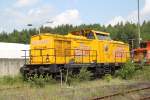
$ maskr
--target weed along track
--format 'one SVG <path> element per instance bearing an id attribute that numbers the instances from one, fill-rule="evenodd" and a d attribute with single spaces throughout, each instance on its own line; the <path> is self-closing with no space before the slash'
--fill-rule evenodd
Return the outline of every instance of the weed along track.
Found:
<path id="1" fill-rule="evenodd" d="M 141 100 L 150 100 L 150 96 L 147 96 L 140 99 Z"/>
<path id="2" fill-rule="evenodd" d="M 147 86 L 135 89 L 133 89 L 125 91 L 112 94 L 104 96 L 98 97 L 96 97 L 89 100 L 105 100 L 106 98 L 106 100 L 111 98 L 121 96 L 125 96 L 129 94 L 136 93 L 143 91 L 146 91 L 150 90 L 150 85 L 147 85 Z M 147 95 L 143 97 L 143 96 L 138 99 L 139 100 L 150 100 L 150 93 L 148 94 Z M 112 100 L 113 100 L 113 99 L 112 98 Z M 129 98 L 129 100 L 130 100 L 130 99 Z M 133 99 L 132 98 L 132 100 L 133 100 Z"/>

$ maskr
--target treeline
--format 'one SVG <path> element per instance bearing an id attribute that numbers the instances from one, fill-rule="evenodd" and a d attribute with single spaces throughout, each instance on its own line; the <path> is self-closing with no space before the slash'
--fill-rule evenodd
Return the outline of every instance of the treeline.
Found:
<path id="1" fill-rule="evenodd" d="M 116 40 L 120 40 L 125 42 L 128 43 L 129 43 L 129 40 L 134 39 L 134 47 L 136 47 L 138 42 L 138 31 L 137 26 L 136 24 L 127 22 L 126 24 L 120 23 L 114 26 L 108 25 L 107 27 L 103 25 L 97 24 L 92 24 L 88 25 L 84 24 L 77 26 L 70 25 L 66 24 L 67 25 L 61 25 L 54 28 L 46 27 L 41 27 L 40 29 L 41 33 L 45 33 L 62 34 L 67 34 L 69 32 L 78 30 L 83 29 L 92 29 L 94 30 L 107 32 L 111 33 L 111 35 L 112 39 Z M 22 31 L 15 30 L 11 33 L 1 32 L 0 37 L 0 42 L 8 42 L 19 43 L 23 43 L 28 44 L 30 42 L 30 38 L 33 34 L 34 35 L 38 34 L 38 29 L 34 28 L 28 30 L 27 29 L 23 29 Z M 142 40 L 150 40 L 150 21 L 144 21 L 140 28 L 141 28 L 141 34 Z"/>

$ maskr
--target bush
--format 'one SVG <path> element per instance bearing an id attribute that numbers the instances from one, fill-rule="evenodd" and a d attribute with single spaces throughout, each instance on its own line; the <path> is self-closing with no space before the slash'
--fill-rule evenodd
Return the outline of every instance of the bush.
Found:
<path id="1" fill-rule="evenodd" d="M 52 79 L 52 77 L 48 75 L 44 76 L 42 75 L 38 76 L 36 73 L 33 77 L 28 78 L 28 82 L 29 82 L 31 87 L 36 87 L 41 88 L 45 87 L 46 84 L 51 83 L 55 83 L 55 81 L 56 80 Z"/>
<path id="2" fill-rule="evenodd" d="M 29 82 L 31 87 L 35 87 L 33 86 L 37 87 L 41 87 L 39 88 L 45 87 L 45 80 L 43 76 L 42 75 L 38 76 L 36 73 L 33 77 L 29 77 L 28 79 L 28 83 Z"/>
<path id="3" fill-rule="evenodd" d="M 123 66 L 122 67 L 116 74 L 118 76 L 122 78 L 123 79 L 127 79 L 132 78 L 133 74 L 134 76 L 135 70 L 135 65 L 130 61 L 129 61 Z"/>
<path id="4" fill-rule="evenodd" d="M 52 75 L 46 75 L 45 77 L 44 75 L 44 80 L 46 84 L 56 84 L 57 83 L 56 79 L 53 78 Z"/>
<path id="5" fill-rule="evenodd" d="M 107 74 L 102 78 L 108 82 L 109 82 L 113 79 L 112 78 L 111 74 Z"/>
<path id="6" fill-rule="evenodd" d="M 86 69 L 88 68 L 82 68 L 81 67 L 80 72 L 79 74 L 72 74 L 72 72 L 69 72 L 67 80 L 67 84 L 71 85 L 70 84 L 72 83 L 86 81 L 90 80 L 90 79 L 92 75 L 92 73 L 91 72 Z"/>
<path id="7" fill-rule="evenodd" d="M 92 75 L 92 73 L 91 72 L 86 69 L 88 68 L 83 68 L 85 67 L 81 68 L 80 72 L 76 77 L 78 81 L 86 81 L 90 80 L 90 79 Z"/>
<path id="8" fill-rule="evenodd" d="M 76 82 L 76 75 L 73 75 L 71 71 L 70 73 L 69 71 L 66 83 L 70 86 L 72 83 Z"/>

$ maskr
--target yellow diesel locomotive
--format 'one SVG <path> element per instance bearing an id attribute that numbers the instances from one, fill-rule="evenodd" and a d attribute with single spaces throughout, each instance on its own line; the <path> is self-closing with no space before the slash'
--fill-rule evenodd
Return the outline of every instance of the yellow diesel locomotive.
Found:
<path id="1" fill-rule="evenodd" d="M 72 71 L 78 72 L 82 67 L 86 67 L 90 70 L 96 75 L 107 74 L 112 72 L 116 69 L 123 65 L 130 57 L 129 50 L 129 45 L 125 43 L 119 41 L 115 41 L 110 38 L 110 34 L 109 33 L 92 30 L 83 30 L 79 31 L 76 31 L 69 33 L 66 35 L 51 34 L 49 33 L 36 35 L 31 37 L 30 49 L 28 53 L 25 49 L 25 54 L 29 53 L 29 56 L 24 55 L 26 63 L 24 65 L 21 69 L 21 73 L 26 74 L 46 74 L 48 73 L 54 75 L 58 74 L 61 70 L 66 70 L 68 69 Z"/>

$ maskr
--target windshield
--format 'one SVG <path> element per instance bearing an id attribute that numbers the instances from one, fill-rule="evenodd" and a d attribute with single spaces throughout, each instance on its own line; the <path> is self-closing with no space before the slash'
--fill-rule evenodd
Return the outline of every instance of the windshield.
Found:
<path id="1" fill-rule="evenodd" d="M 111 40 L 110 36 L 108 35 L 100 34 L 96 34 L 97 38 L 100 40 Z"/>
<path id="2" fill-rule="evenodd" d="M 89 39 L 95 39 L 94 34 L 95 33 L 90 32 L 86 34 L 88 35 L 86 37 Z"/>

